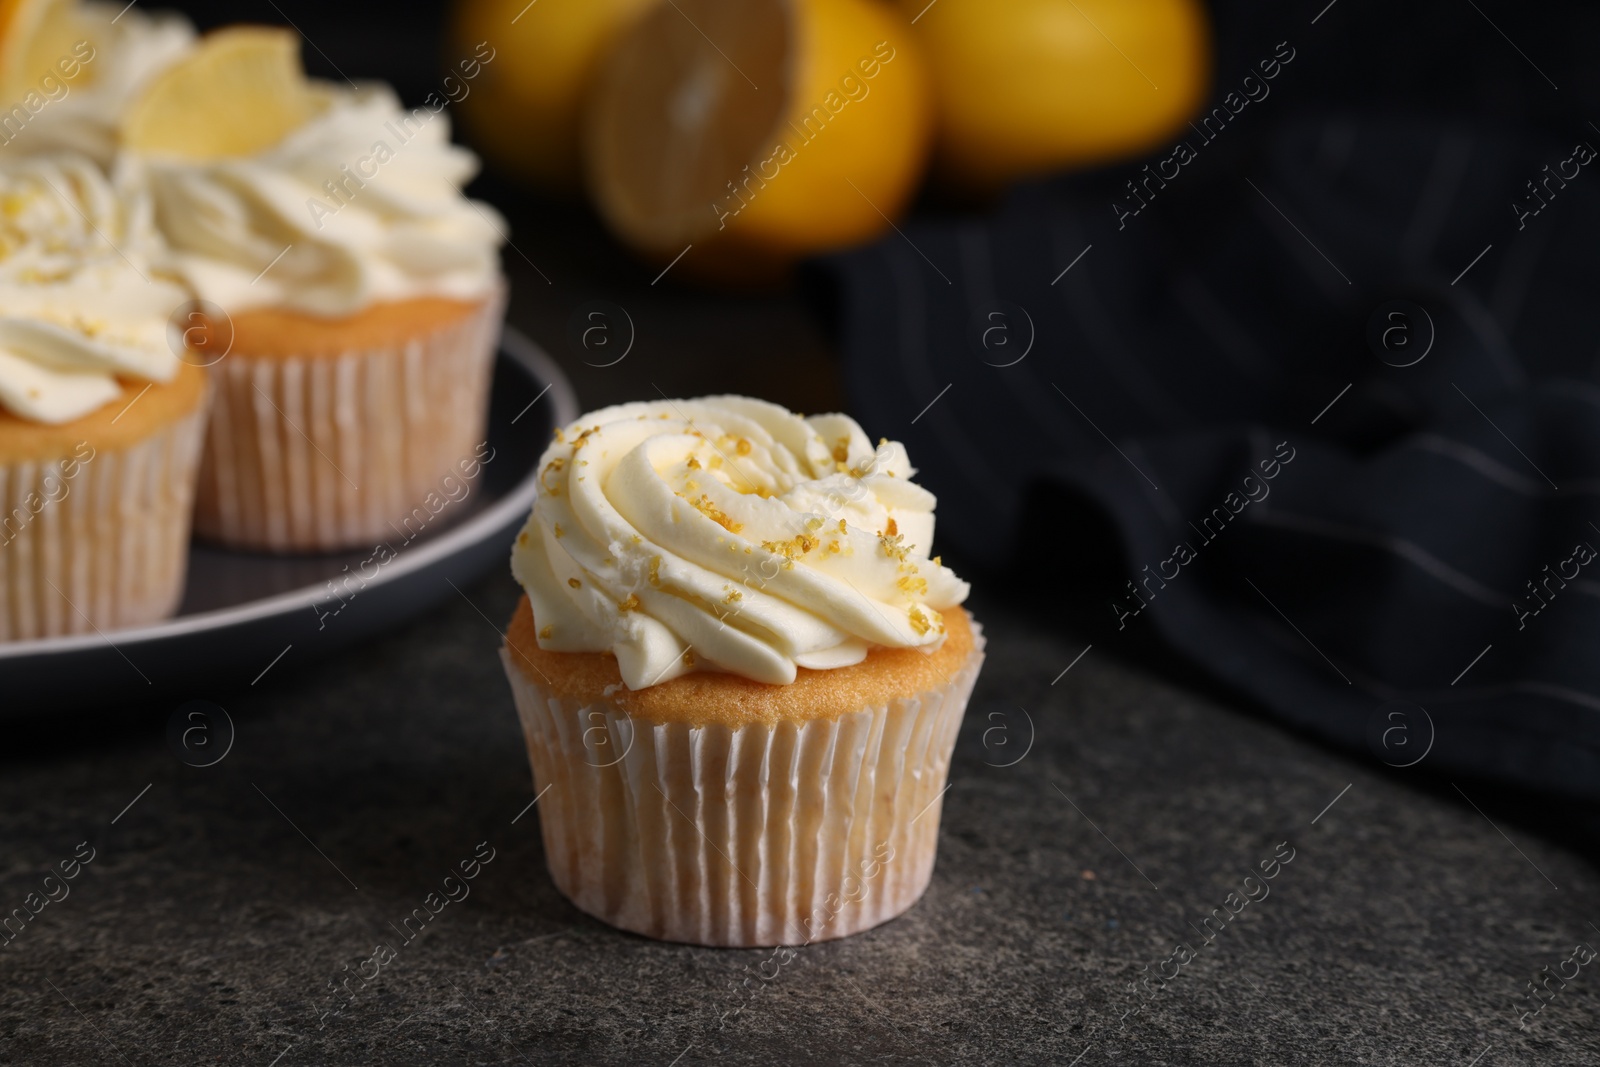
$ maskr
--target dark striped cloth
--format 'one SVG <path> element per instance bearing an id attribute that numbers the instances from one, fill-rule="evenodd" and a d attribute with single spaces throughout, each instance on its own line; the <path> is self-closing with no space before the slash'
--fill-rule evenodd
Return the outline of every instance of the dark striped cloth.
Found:
<path id="1" fill-rule="evenodd" d="M 1162 188 L 1139 165 L 1019 190 L 991 217 L 928 220 L 830 263 L 851 404 L 869 432 L 902 438 L 939 502 L 940 541 L 987 565 L 1023 560 L 1036 597 L 1093 597 L 1104 606 L 1104 636 L 1148 626 L 1192 663 L 1296 725 L 1400 767 L 1425 757 L 1425 769 L 1600 800 L 1600 466 L 1600 333 L 1593 324 L 1600 270 L 1600 165 L 1575 162 L 1575 145 L 1600 139 L 1584 126 L 1567 143 L 1517 144 L 1436 126 L 1327 120 L 1286 126 L 1253 143 L 1207 145 Z M 1106 582 L 1067 586 L 1075 524 L 1108 518 L 1123 552 L 1094 561 Z M 1040 510 L 1043 494 L 1078 502 L 1064 510 Z"/>

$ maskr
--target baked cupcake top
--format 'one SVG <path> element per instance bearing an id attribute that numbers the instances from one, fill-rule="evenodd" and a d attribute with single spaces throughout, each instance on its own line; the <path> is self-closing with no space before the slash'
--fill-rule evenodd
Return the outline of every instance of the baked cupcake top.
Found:
<path id="1" fill-rule="evenodd" d="M 855 421 L 839 413 L 802 418 L 770 403 L 741 396 L 625 404 L 596 411 L 559 432 L 540 460 L 540 487 L 532 513 L 513 550 L 512 570 L 528 593 L 541 650 L 556 652 L 613 652 L 627 688 L 639 690 L 695 670 L 722 670 L 764 683 L 792 684 L 798 667 L 825 669 L 858 664 L 872 648 L 935 648 L 945 639 L 941 612 L 964 601 L 970 587 L 928 554 L 934 532 L 934 496 L 910 480 L 915 473 L 901 444 L 881 439 L 876 449 Z"/>
<path id="2" fill-rule="evenodd" d="M 24 420 L 52 424 L 74 421 L 121 395 L 118 379 L 170 382 L 180 369 L 168 319 L 189 297 L 182 288 L 156 276 L 151 262 L 159 256 L 159 242 L 150 224 L 148 207 L 136 198 L 119 197 L 93 162 L 81 157 L 66 156 L 0 162 L 0 407 Z"/>
<path id="3" fill-rule="evenodd" d="M 92 2 L 63 5 L 49 15 L 21 69 L 7 70 L 2 87 L 8 112 L 0 113 L 0 158 L 70 153 L 85 156 L 108 169 L 117 150 L 119 122 L 126 106 L 155 75 L 192 49 L 195 37 L 192 25 L 180 15 L 168 12 L 148 13 L 124 3 Z"/>
<path id="4" fill-rule="evenodd" d="M 498 250 L 505 226 L 491 207 L 465 199 L 460 189 L 477 173 L 477 157 L 449 141 L 449 117 L 426 106 L 406 110 L 389 88 L 372 84 L 355 90 L 312 84 L 313 116 L 275 145 L 248 157 L 199 160 L 127 152 L 118 162 L 117 182 L 149 190 L 157 225 L 172 250 L 171 267 L 201 297 L 231 312 L 269 306 L 324 317 L 346 317 L 376 304 L 428 296 L 470 301 L 485 298 L 499 283 Z"/>

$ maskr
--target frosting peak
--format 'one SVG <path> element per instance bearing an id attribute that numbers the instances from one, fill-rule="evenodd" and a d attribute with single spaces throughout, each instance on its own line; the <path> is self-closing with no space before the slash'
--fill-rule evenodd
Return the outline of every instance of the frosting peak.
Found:
<path id="1" fill-rule="evenodd" d="M 172 266 L 200 296 L 230 311 L 270 305 L 328 317 L 348 316 L 376 303 L 431 295 L 472 301 L 489 295 L 499 282 L 498 251 L 505 227 L 492 208 L 464 199 L 460 189 L 478 170 L 475 156 L 449 142 L 449 117 L 427 106 L 405 111 L 389 88 L 373 84 L 356 90 L 319 86 L 322 112 L 274 147 L 253 157 L 205 162 L 129 156 L 122 159 L 119 180 L 147 186 L 154 200 L 157 223 L 174 252 Z"/>
<path id="2" fill-rule="evenodd" d="M 61 424 L 90 413 L 120 395 L 119 377 L 165 383 L 180 369 L 169 334 L 168 317 L 186 301 L 185 291 L 153 275 L 150 262 L 157 244 L 144 203 L 118 196 L 93 162 L 78 156 L 0 163 L 0 407 L 28 420 Z"/>
<path id="3" fill-rule="evenodd" d="M 69 153 L 85 156 L 109 168 L 118 147 L 118 126 L 123 111 L 153 77 L 193 48 L 194 27 L 180 15 L 168 12 L 149 14 L 129 4 L 96 1 L 77 4 L 72 14 L 81 37 L 48 68 L 13 73 L 26 77 L 29 91 L 20 99 L 3 102 L 11 111 L 0 115 L 0 155 L 18 156 Z"/>
<path id="4" fill-rule="evenodd" d="M 933 539 L 935 498 L 910 480 L 915 472 L 902 445 L 882 440 L 875 449 L 855 421 L 839 413 L 802 418 L 770 403 L 734 396 L 625 404 L 592 413 L 560 432 L 541 458 L 541 485 L 532 513 L 513 551 L 513 572 L 529 594 L 541 648 L 553 651 L 615 652 L 626 686 L 637 690 L 697 669 L 724 670 L 766 683 L 789 684 L 799 667 L 832 668 L 860 662 L 872 647 L 932 647 L 944 640 L 941 611 L 963 602 L 970 587 L 928 554 Z"/>

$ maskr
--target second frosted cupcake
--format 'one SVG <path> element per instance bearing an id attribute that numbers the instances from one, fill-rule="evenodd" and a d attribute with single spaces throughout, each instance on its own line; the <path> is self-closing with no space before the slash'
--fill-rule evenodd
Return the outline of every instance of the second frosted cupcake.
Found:
<path id="1" fill-rule="evenodd" d="M 206 374 L 184 360 L 168 319 L 188 295 L 151 268 L 160 251 L 142 201 L 118 198 L 94 164 L 81 157 L 61 156 L 0 163 L 0 415 L 0 642 L 109 631 L 164 619 L 177 608 L 184 585 L 194 481 L 207 405 Z"/>
<path id="2" fill-rule="evenodd" d="M 216 394 L 197 495 L 196 532 L 229 545 L 275 551 L 334 550 L 404 536 L 438 482 L 483 441 L 491 367 L 505 299 L 497 252 L 503 228 L 491 209 L 466 200 L 459 191 L 477 168 L 472 155 L 449 144 L 448 118 L 425 107 L 406 112 L 387 88 L 333 89 L 303 79 L 294 34 L 245 27 L 212 34 L 193 55 L 155 82 L 124 123 L 128 150 L 117 179 L 149 188 L 158 224 L 173 252 L 172 265 L 201 298 L 192 319 L 214 353 Z"/>

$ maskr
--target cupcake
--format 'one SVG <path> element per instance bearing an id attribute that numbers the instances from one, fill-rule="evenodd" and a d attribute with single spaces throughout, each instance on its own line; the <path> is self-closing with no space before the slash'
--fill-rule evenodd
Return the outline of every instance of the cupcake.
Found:
<path id="1" fill-rule="evenodd" d="M 0 640 L 24 640 L 139 625 L 171 615 L 182 593 L 194 487 L 207 402 L 205 372 L 178 359 L 182 343 L 168 319 L 189 298 L 183 288 L 161 278 L 152 264 L 161 255 L 143 203 L 118 197 L 95 164 L 79 156 L 0 162 Z"/>
<path id="2" fill-rule="evenodd" d="M 513 572 L 525 590 L 501 652 L 532 762 L 548 867 L 556 885 L 579 909 L 620 928 L 661 939 L 719 946 L 791 945 L 845 936 L 894 918 L 916 902 L 931 878 L 946 774 L 961 718 L 984 656 L 981 629 L 961 606 L 969 587 L 930 555 L 935 498 L 916 484 L 903 446 L 884 440 L 875 448 L 854 421 L 840 414 L 803 418 L 760 400 L 728 396 L 622 405 L 592 413 L 558 434 L 542 457 L 537 503 L 512 552 Z"/>
<path id="3" fill-rule="evenodd" d="M 299 69 L 297 36 L 248 26 L 209 35 L 191 56 L 158 78 L 126 118 L 116 180 L 150 192 L 157 225 L 172 253 L 169 265 L 196 292 L 209 329 L 217 392 L 197 494 L 196 533 L 231 546 L 272 551 L 332 550 L 375 543 L 413 529 L 440 480 L 483 443 L 492 363 L 505 302 L 498 252 L 504 226 L 490 208 L 467 200 L 460 191 L 477 170 L 474 156 L 452 145 L 442 104 L 406 110 L 388 88 L 374 85 L 351 89 L 307 81 Z M 209 89 L 219 98 L 190 105 Z"/>

